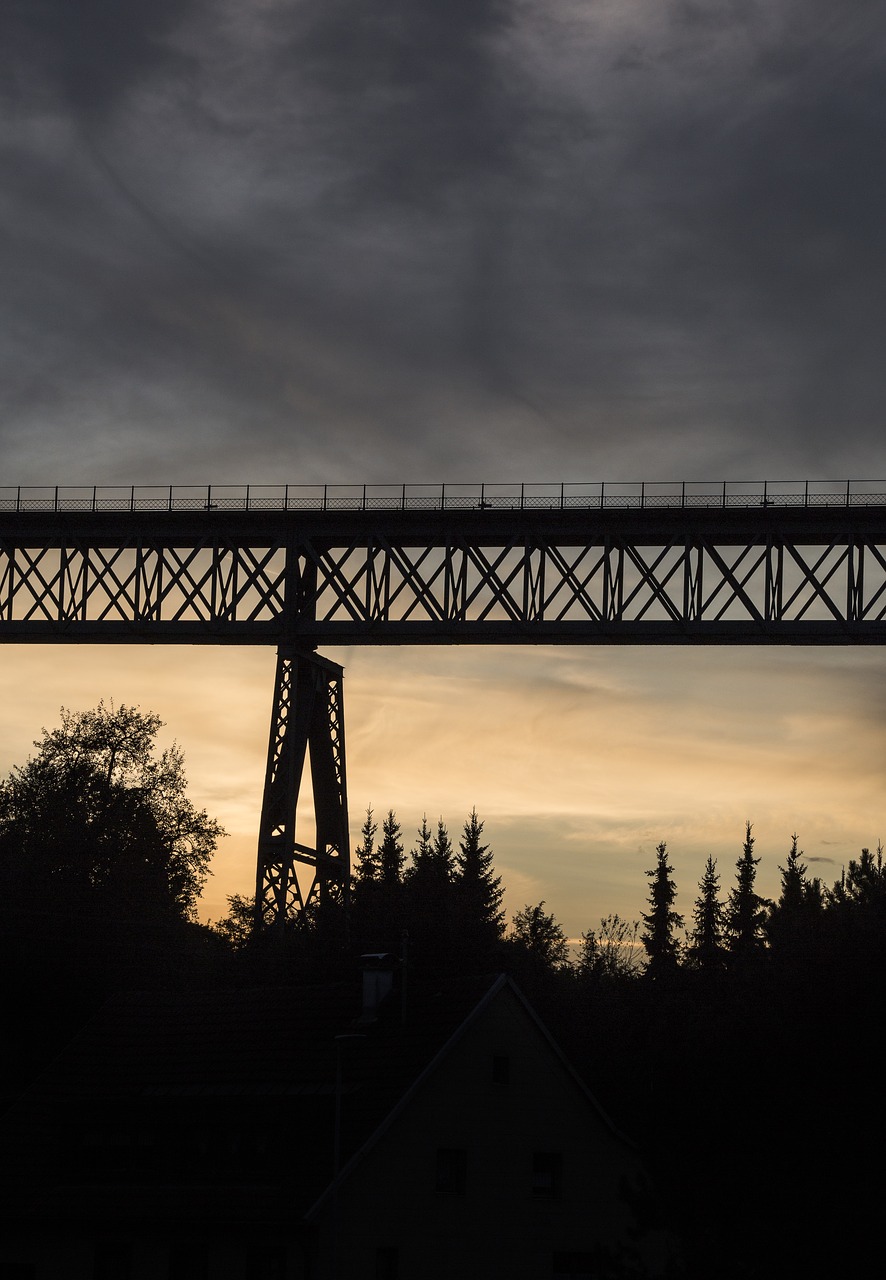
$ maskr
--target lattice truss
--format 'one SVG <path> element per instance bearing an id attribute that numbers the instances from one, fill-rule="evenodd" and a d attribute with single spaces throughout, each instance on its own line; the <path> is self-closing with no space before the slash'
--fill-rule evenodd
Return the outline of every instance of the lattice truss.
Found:
<path id="1" fill-rule="evenodd" d="M 309 603 L 317 623 L 362 625 L 409 624 L 478 632 L 489 623 L 537 624 L 540 630 L 565 624 L 652 624 L 726 624 L 883 623 L 886 618 L 886 547 L 862 542 L 801 547 L 785 541 L 739 546 L 680 541 L 654 547 L 612 542 L 602 545 L 513 544 L 491 547 L 466 542 L 448 546 L 407 547 L 390 542 L 307 553 L 316 574 L 315 598 Z"/>
<path id="2" fill-rule="evenodd" d="M 281 546 L 253 547 L 249 545 L 199 542 L 185 546 L 114 545 L 29 546 L 0 544 L 0 621 L 30 623 L 76 624 L 81 623 L 255 623 L 275 620 L 282 613 L 286 556 Z"/>
<path id="3" fill-rule="evenodd" d="M 508 641 L 508 624 L 515 624 L 512 639 L 559 638 L 593 639 L 594 632 L 670 630 L 691 639 L 722 638 L 730 626 L 772 635 L 787 627 L 796 635 L 826 628 L 861 639 L 865 629 L 882 632 L 886 619 L 886 544 L 861 538 L 801 546 L 781 537 L 735 545 L 697 539 L 647 545 L 614 539 L 573 545 L 519 536 L 493 544 L 473 538 L 410 546 L 376 533 L 369 539 L 340 544 L 312 540 L 257 546 L 235 540 L 179 546 L 26 546 L 0 543 L 0 638 L 85 634 L 89 638 L 176 639 L 197 631 L 211 638 L 264 642 L 383 641 L 388 633 L 398 640 L 478 640 L 487 629 L 498 641 Z"/>
<path id="4" fill-rule="evenodd" d="M 306 911 L 332 903 L 345 904 L 349 878 L 349 852 L 342 685 L 343 669 L 317 656 L 283 650 L 278 656 L 267 768 L 260 826 L 256 896 L 256 916 L 258 925 L 280 925 L 301 919 Z M 297 813 L 307 756 L 309 760 L 315 832 L 313 847 L 296 840 Z"/>

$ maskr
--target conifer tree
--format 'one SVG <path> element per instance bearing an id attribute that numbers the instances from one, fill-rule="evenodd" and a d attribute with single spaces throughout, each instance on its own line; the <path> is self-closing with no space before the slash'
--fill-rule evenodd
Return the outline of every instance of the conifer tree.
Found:
<path id="1" fill-rule="evenodd" d="M 796 911 L 802 907 L 805 896 L 807 866 L 801 862 L 802 854 L 798 847 L 798 836 L 794 832 L 790 850 L 784 867 L 779 866 L 782 878 L 780 895 L 776 906 L 784 911 Z"/>
<path id="2" fill-rule="evenodd" d="M 378 850 L 378 876 L 380 883 L 389 887 L 401 884 L 405 859 L 401 827 L 393 810 L 389 810 L 382 824 L 382 841 Z"/>
<path id="3" fill-rule="evenodd" d="M 688 940 L 687 954 L 694 966 L 706 971 L 712 971 L 721 967 L 725 958 L 724 933 L 725 908 L 719 897 L 719 875 L 716 869 L 716 860 L 708 855 L 703 876 L 699 884 L 699 895 L 693 908 L 693 927 Z"/>
<path id="4" fill-rule="evenodd" d="M 730 891 L 726 917 L 726 933 L 730 955 L 737 959 L 747 959 L 761 950 L 764 944 L 764 932 L 768 903 L 755 892 L 756 869 L 760 859 L 753 856 L 755 840 L 752 834 L 752 825 L 747 821 L 745 839 L 740 857 L 736 863 L 736 886 Z"/>
<path id="5" fill-rule="evenodd" d="M 361 843 L 354 849 L 355 859 L 355 867 L 354 878 L 357 887 L 379 880 L 379 857 L 375 842 L 377 831 L 377 824 L 373 819 L 373 810 L 369 805 L 361 830 Z"/>
<path id="6" fill-rule="evenodd" d="M 494 875 L 492 851 L 489 846 L 480 844 L 484 825 L 474 809 L 465 823 L 456 858 L 455 881 L 460 943 L 466 963 L 473 967 L 490 964 L 496 947 L 504 935 L 505 915 L 501 904 L 504 892 L 501 886 L 501 877 Z"/>
<path id="7" fill-rule="evenodd" d="M 851 904 L 860 907 L 886 907 L 886 867 L 884 863 L 882 845 L 878 845 L 876 856 L 867 848 L 862 849 L 859 858 L 850 860 L 839 881 L 835 883 L 829 895 L 830 900 L 834 905 Z"/>
<path id="8" fill-rule="evenodd" d="M 389 810 L 382 824 L 382 841 L 376 844 L 377 827 L 370 807 L 367 812 L 361 833 L 361 843 L 356 852 L 357 862 L 350 914 L 351 932 L 358 946 L 371 950 L 389 950 L 396 953 L 400 948 L 402 931 L 405 926 L 405 910 L 403 898 L 403 866 L 405 861 L 400 825 L 393 810 Z"/>
<path id="9" fill-rule="evenodd" d="M 641 916 L 647 930 L 640 936 L 648 958 L 647 974 L 654 979 L 674 970 L 678 963 L 680 947 L 674 932 L 683 926 L 683 917 L 673 909 L 677 890 L 672 875 L 673 870 L 668 859 L 666 843 L 662 841 L 656 849 L 656 865 L 646 873 L 651 881 L 649 896 L 650 911 Z"/>
<path id="10" fill-rule="evenodd" d="M 411 851 L 412 865 L 410 872 L 425 867 L 431 862 L 433 853 L 433 837 L 427 821 L 427 815 L 424 813 L 421 825 L 418 830 L 418 841 Z"/>
<path id="11" fill-rule="evenodd" d="M 429 896 L 443 892 L 452 883 L 454 872 L 452 848 L 445 824 L 441 817 L 438 821 L 436 834 L 432 836 L 425 814 L 418 830 L 418 840 L 411 852 L 412 864 L 405 877 L 418 895 Z"/>
<path id="12" fill-rule="evenodd" d="M 419 970 L 439 972 L 455 964 L 455 937 L 453 865 L 451 844 L 442 817 L 438 822 L 436 835 L 432 835 L 425 816 L 418 830 L 418 840 L 412 851 L 412 864 L 405 876 L 407 929 L 409 933 L 411 962 Z"/>
<path id="13" fill-rule="evenodd" d="M 441 876 L 445 875 L 447 880 L 452 881 L 455 871 L 453 848 L 446 826 L 441 816 L 438 822 L 433 844 L 432 853 L 433 861 Z"/>
<path id="14" fill-rule="evenodd" d="M 778 899 L 770 908 L 766 924 L 766 932 L 771 943 L 775 946 L 799 939 L 813 922 L 821 917 L 824 907 L 824 896 L 821 883 L 817 878 L 810 881 L 807 877 L 807 866 L 802 861 L 803 853 L 798 847 L 798 836 L 794 833 L 785 866 L 778 865 L 781 876 L 781 891 Z"/>

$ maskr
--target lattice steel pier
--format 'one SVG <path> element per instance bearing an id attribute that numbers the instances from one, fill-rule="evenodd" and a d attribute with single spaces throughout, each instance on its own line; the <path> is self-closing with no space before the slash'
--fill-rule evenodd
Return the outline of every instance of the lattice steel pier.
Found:
<path id="1" fill-rule="evenodd" d="M 256 922 L 263 926 L 298 919 L 315 905 L 321 909 L 333 902 L 346 907 L 349 873 L 349 849 L 342 682 L 343 668 L 315 655 L 283 648 L 278 652 L 272 720 L 260 827 L 256 889 Z M 296 816 L 307 754 L 310 762 L 316 837 L 314 847 L 296 840 Z M 299 866 L 307 873 L 304 882 L 298 878 Z"/>

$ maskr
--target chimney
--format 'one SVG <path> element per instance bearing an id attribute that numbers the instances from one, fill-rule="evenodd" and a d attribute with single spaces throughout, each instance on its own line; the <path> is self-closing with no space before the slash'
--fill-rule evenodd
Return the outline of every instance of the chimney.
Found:
<path id="1" fill-rule="evenodd" d="M 359 962 L 363 977 L 362 992 L 362 1009 L 357 1025 L 365 1025 L 376 1020 L 380 1006 L 392 991 L 394 972 L 397 962 L 395 956 L 387 952 L 362 954 Z"/>

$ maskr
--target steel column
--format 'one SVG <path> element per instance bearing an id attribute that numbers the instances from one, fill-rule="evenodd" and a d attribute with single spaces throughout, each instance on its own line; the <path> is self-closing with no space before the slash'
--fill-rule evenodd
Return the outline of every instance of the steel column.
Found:
<path id="1" fill-rule="evenodd" d="M 346 904 L 349 879 L 349 847 L 344 730 L 342 668 L 318 655 L 281 646 L 278 653 L 265 782 L 260 823 L 256 891 L 256 925 L 280 927 L 305 920 L 306 914 L 330 904 Z M 297 813 L 306 759 L 310 762 L 316 840 L 312 846 L 297 841 Z"/>

